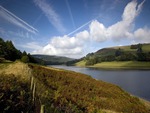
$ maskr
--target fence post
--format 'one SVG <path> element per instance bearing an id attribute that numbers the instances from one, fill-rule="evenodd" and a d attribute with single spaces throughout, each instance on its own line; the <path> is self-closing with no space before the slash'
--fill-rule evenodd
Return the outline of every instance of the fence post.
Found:
<path id="1" fill-rule="evenodd" d="M 33 103 L 35 99 L 36 87 L 36 83 L 34 83 L 33 86 Z"/>
<path id="2" fill-rule="evenodd" d="M 44 105 L 41 105 L 40 113 L 44 113 Z"/>
<path id="3" fill-rule="evenodd" d="M 33 88 L 33 83 L 34 79 L 32 75 L 31 77 L 31 84 L 30 88 L 31 92 Z"/>

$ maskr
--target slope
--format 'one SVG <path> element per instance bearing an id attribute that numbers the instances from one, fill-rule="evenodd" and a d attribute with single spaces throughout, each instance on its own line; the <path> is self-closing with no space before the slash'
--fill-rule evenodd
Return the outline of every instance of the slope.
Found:
<path id="1" fill-rule="evenodd" d="M 66 57 L 59 56 L 45 55 L 40 55 L 36 54 L 38 55 L 31 55 L 35 58 L 41 59 L 44 63 L 44 64 L 49 65 L 61 64 L 65 64 L 66 62 L 74 60 L 74 59 Z"/>
<path id="2" fill-rule="evenodd" d="M 4 111 L 16 110 L 17 112 L 24 109 L 24 112 L 28 111 L 32 111 L 37 112 L 35 111 L 40 110 L 35 108 L 44 108 L 45 113 L 53 112 L 58 113 L 131 113 L 129 112 L 136 113 L 150 113 L 149 103 L 146 103 L 146 105 L 137 98 L 130 95 L 119 87 L 102 81 L 98 81 L 86 75 L 70 71 L 63 70 L 54 68 L 41 66 L 33 64 L 28 65 L 20 62 L 14 62 L 16 63 L 11 63 L 5 66 L 3 65 L 0 73 L 1 81 L 0 87 L 4 90 L 1 90 L 0 94 L 0 102 L 7 102 L 0 107 L 3 112 L 2 106 L 6 107 Z M 31 99 L 34 98 L 29 96 L 34 94 L 27 89 L 32 88 L 32 82 L 34 83 L 33 87 L 35 87 L 35 103 L 36 101 L 35 107 L 32 108 L 33 102 L 32 104 Z M 14 105 L 20 105 L 21 107 L 19 109 Z M 16 99 L 12 96 L 18 96 L 19 100 Z M 33 82 L 28 78 L 33 77 Z M 5 101 L 4 100 L 5 95 L 10 97 L 5 98 Z M 6 91 L 11 91 L 12 93 L 8 92 Z M 10 93 L 12 95 L 7 95 Z M 41 107 L 39 105 L 44 106 Z M 9 77 L 7 78 L 4 77 Z M 29 103 L 27 104 L 24 103 Z"/>
<path id="3" fill-rule="evenodd" d="M 150 62 L 150 45 L 149 43 L 147 44 L 140 44 L 124 46 L 120 46 L 114 47 L 104 48 L 99 50 L 94 53 L 90 53 L 88 54 L 84 57 L 80 61 L 75 64 L 77 66 L 85 66 L 96 67 L 100 67 L 100 68 L 104 66 L 106 68 L 111 68 L 116 63 L 118 63 L 114 68 L 116 67 L 130 68 L 134 67 L 138 69 L 144 68 L 146 69 L 150 69 L 150 65 L 147 63 L 145 62 Z M 129 65 L 122 65 L 124 61 L 125 64 L 131 64 L 131 66 Z M 106 67 L 106 61 L 108 65 Z M 119 67 L 119 63 L 122 63 L 120 65 Z M 137 66 L 136 64 L 137 62 Z"/>

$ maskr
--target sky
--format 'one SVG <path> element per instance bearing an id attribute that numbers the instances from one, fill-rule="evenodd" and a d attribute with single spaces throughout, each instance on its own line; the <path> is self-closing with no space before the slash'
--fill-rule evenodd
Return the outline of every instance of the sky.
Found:
<path id="1" fill-rule="evenodd" d="M 16 48 L 29 53 L 34 54 L 41 54 L 63 56 L 74 58 L 80 58 L 84 56 L 89 53 L 94 52 L 102 48 L 117 46 L 127 45 L 141 43 L 150 43 L 150 0 L 0 0 L 0 37 L 6 40 L 11 40 L 14 44 Z"/>

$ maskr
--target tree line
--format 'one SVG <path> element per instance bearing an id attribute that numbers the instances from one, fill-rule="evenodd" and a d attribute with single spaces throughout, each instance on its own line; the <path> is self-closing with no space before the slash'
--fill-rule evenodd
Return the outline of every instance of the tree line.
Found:
<path id="1" fill-rule="evenodd" d="M 1 38 L 0 39 L 0 62 L 1 62 L 6 59 L 7 60 L 14 61 L 18 59 L 19 59 L 24 62 L 27 63 L 29 62 L 36 63 L 36 61 L 31 55 L 26 53 L 25 51 L 23 52 L 19 51 L 21 50 L 16 49 L 12 42 L 13 41 L 7 41 L 9 40 L 5 41 Z"/>

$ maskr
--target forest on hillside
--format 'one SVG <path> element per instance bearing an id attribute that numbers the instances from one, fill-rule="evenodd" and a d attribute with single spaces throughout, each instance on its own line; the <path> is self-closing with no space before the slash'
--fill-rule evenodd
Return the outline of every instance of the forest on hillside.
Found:
<path id="1" fill-rule="evenodd" d="M 26 63 L 29 62 L 36 63 L 37 62 L 31 55 L 26 53 L 25 51 L 23 52 L 19 51 L 21 50 L 16 49 L 12 42 L 13 41 L 4 41 L 1 37 L 0 39 L 0 62 L 3 62 L 5 60 L 13 61 L 18 60 L 20 60 Z"/>
<path id="2" fill-rule="evenodd" d="M 88 54 L 84 57 L 84 61 L 86 61 L 86 65 L 92 65 L 103 62 L 120 61 L 141 61 L 143 62 L 150 61 L 150 51 L 145 50 L 144 46 L 150 45 L 148 44 L 137 44 L 135 45 L 127 46 L 123 48 L 120 47 L 116 48 L 107 48 L 101 49 L 98 51 L 94 53 L 90 53 Z M 127 48 L 128 46 L 128 50 Z"/>

